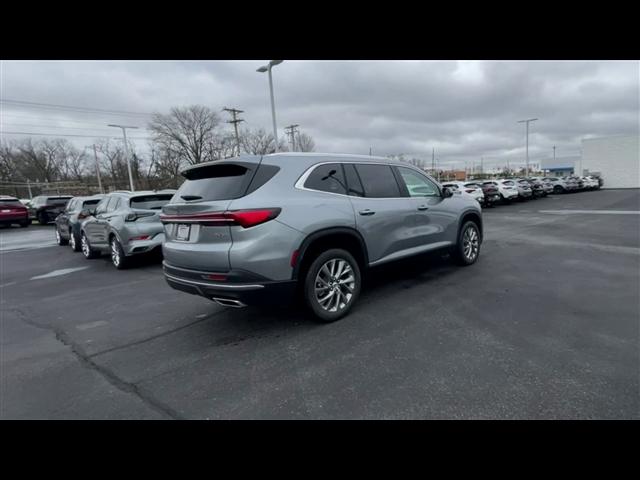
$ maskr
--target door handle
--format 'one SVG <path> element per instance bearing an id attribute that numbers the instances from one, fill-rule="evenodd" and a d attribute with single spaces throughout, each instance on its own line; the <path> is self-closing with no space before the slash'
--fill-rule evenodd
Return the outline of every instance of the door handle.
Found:
<path id="1" fill-rule="evenodd" d="M 419 205 L 417 208 L 418 210 L 423 211 L 428 209 L 429 207 L 426 205 Z"/>
<path id="2" fill-rule="evenodd" d="M 375 214 L 375 211 L 373 211 L 369 209 L 364 209 L 366 210 L 361 210 L 360 209 L 359 214 L 365 216 L 369 216 Z"/>

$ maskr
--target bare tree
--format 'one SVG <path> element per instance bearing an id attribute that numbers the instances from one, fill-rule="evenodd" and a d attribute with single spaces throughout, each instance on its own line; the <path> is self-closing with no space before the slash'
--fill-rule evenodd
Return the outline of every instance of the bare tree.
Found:
<path id="1" fill-rule="evenodd" d="M 198 105 L 172 108 L 169 114 L 154 113 L 149 126 L 153 136 L 153 140 L 159 150 L 165 150 L 189 164 L 195 164 L 218 158 L 214 156 L 218 150 L 212 146 L 221 144 L 219 130 L 220 120 L 218 114 L 209 107 Z"/>
<path id="2" fill-rule="evenodd" d="M 244 129 L 241 133 L 240 136 L 241 149 L 248 154 L 257 155 L 261 155 L 270 154 L 275 152 L 274 134 L 268 133 L 262 128 L 259 129 L 255 130 Z M 284 138 L 281 138 L 278 143 L 278 147 L 279 151 L 286 151 L 288 150 L 286 142 Z"/>
<path id="3" fill-rule="evenodd" d="M 297 143 L 297 150 L 301 152 L 313 152 L 315 149 L 315 143 L 312 137 L 304 132 L 300 132 L 298 136 Z"/>

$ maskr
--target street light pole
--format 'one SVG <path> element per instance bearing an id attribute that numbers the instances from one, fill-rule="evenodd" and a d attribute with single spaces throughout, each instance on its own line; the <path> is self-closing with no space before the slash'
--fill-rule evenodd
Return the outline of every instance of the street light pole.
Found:
<path id="1" fill-rule="evenodd" d="M 256 71 L 261 73 L 268 72 L 271 105 L 272 115 L 273 130 L 275 145 L 275 152 L 278 153 L 278 143 L 277 128 L 275 108 L 274 94 L 272 76 L 272 67 L 279 64 L 283 62 L 283 60 L 271 60 L 268 64 L 257 69 Z"/>
<path id="2" fill-rule="evenodd" d="M 98 182 L 99 190 L 101 194 L 104 193 L 103 190 L 101 182 L 100 171 L 97 154 L 96 146 L 94 143 L 93 147 L 95 162 L 97 178 Z"/>
<path id="3" fill-rule="evenodd" d="M 131 166 L 128 145 L 126 135 L 126 129 L 128 128 L 135 129 L 139 128 L 135 126 L 129 126 L 110 124 L 108 126 L 122 129 L 123 137 L 124 138 L 125 154 L 127 161 L 128 173 L 129 177 L 130 189 L 131 191 L 135 191 L 133 182 Z"/>
<path id="4" fill-rule="evenodd" d="M 527 119 L 516 122 L 519 123 L 525 123 L 526 125 L 526 175 L 524 176 L 528 177 L 529 175 L 529 123 L 538 120 L 537 118 L 533 118 L 531 119 Z"/>

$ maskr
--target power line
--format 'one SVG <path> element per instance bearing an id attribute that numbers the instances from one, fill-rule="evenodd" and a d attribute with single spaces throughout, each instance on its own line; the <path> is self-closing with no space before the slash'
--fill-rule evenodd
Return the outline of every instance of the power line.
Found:
<path id="1" fill-rule="evenodd" d="M 2 125 L 6 127 L 6 126 L 15 127 L 43 127 L 57 129 L 85 130 L 99 130 L 99 129 L 88 127 L 71 127 L 59 125 L 28 124 L 10 123 L 4 123 L 3 121 Z M 143 128 L 143 130 L 148 130 L 146 129 Z"/>
<path id="2" fill-rule="evenodd" d="M 237 118 L 237 115 L 244 112 L 244 111 L 233 108 L 224 107 L 223 110 L 231 113 L 233 119 L 226 122 L 226 123 L 230 123 L 234 125 L 235 134 L 238 153 L 238 157 L 240 154 L 240 141 L 237 124 L 245 120 Z"/>
<path id="3" fill-rule="evenodd" d="M 104 123 L 94 123 L 88 122 L 84 120 L 77 120 L 63 119 L 59 117 L 45 117 L 41 114 L 27 115 L 18 115 L 5 113 L 4 111 L 0 111 L 0 120 L 2 120 L 6 117 L 25 119 L 31 121 L 35 120 L 39 121 L 43 121 L 54 122 L 57 124 L 62 123 L 76 123 L 84 125 L 92 125 L 97 126 L 104 127 Z M 50 126 L 48 125 L 42 125 L 45 126 Z"/>
<path id="4" fill-rule="evenodd" d="M 95 135 L 66 134 L 57 134 L 34 132 L 21 132 L 1 131 L 0 135 L 10 134 L 13 135 L 32 135 L 39 136 L 62 137 L 70 137 L 93 138 L 102 138 L 123 139 L 119 136 Z M 139 140 L 152 139 L 152 137 L 130 137 L 130 139 L 134 140 Z"/>
<path id="5" fill-rule="evenodd" d="M 149 116 L 153 113 L 124 111 L 119 110 L 103 109 L 88 107 L 54 104 L 16 100 L 0 99 L 0 103 L 30 108 L 49 109 L 55 109 L 73 111 L 85 113 L 101 113 L 113 115 Z"/>

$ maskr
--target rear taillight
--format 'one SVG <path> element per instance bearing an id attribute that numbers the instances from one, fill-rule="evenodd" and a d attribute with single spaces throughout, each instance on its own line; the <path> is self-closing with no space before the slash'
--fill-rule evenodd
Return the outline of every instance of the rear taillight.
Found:
<path id="1" fill-rule="evenodd" d="M 466 192 L 468 193 L 472 193 L 476 190 L 472 189 L 466 189 Z"/>
<path id="2" fill-rule="evenodd" d="M 163 223 L 197 223 L 205 225 L 238 225 L 247 228 L 255 226 L 273 219 L 277 217 L 282 209 L 279 208 L 270 208 L 266 209 L 239 210 L 220 212 L 210 212 L 194 214 L 174 215 L 161 215 L 160 218 Z"/>
<path id="3" fill-rule="evenodd" d="M 142 235 L 140 236 L 132 237 L 128 240 L 130 241 L 134 241 L 147 240 L 152 236 L 148 235 Z"/>
<path id="4" fill-rule="evenodd" d="M 155 213 L 151 212 L 137 212 L 135 213 L 130 213 L 126 215 L 125 220 L 125 221 L 130 222 L 136 221 L 136 220 L 140 218 L 149 217 L 155 215 Z"/>

